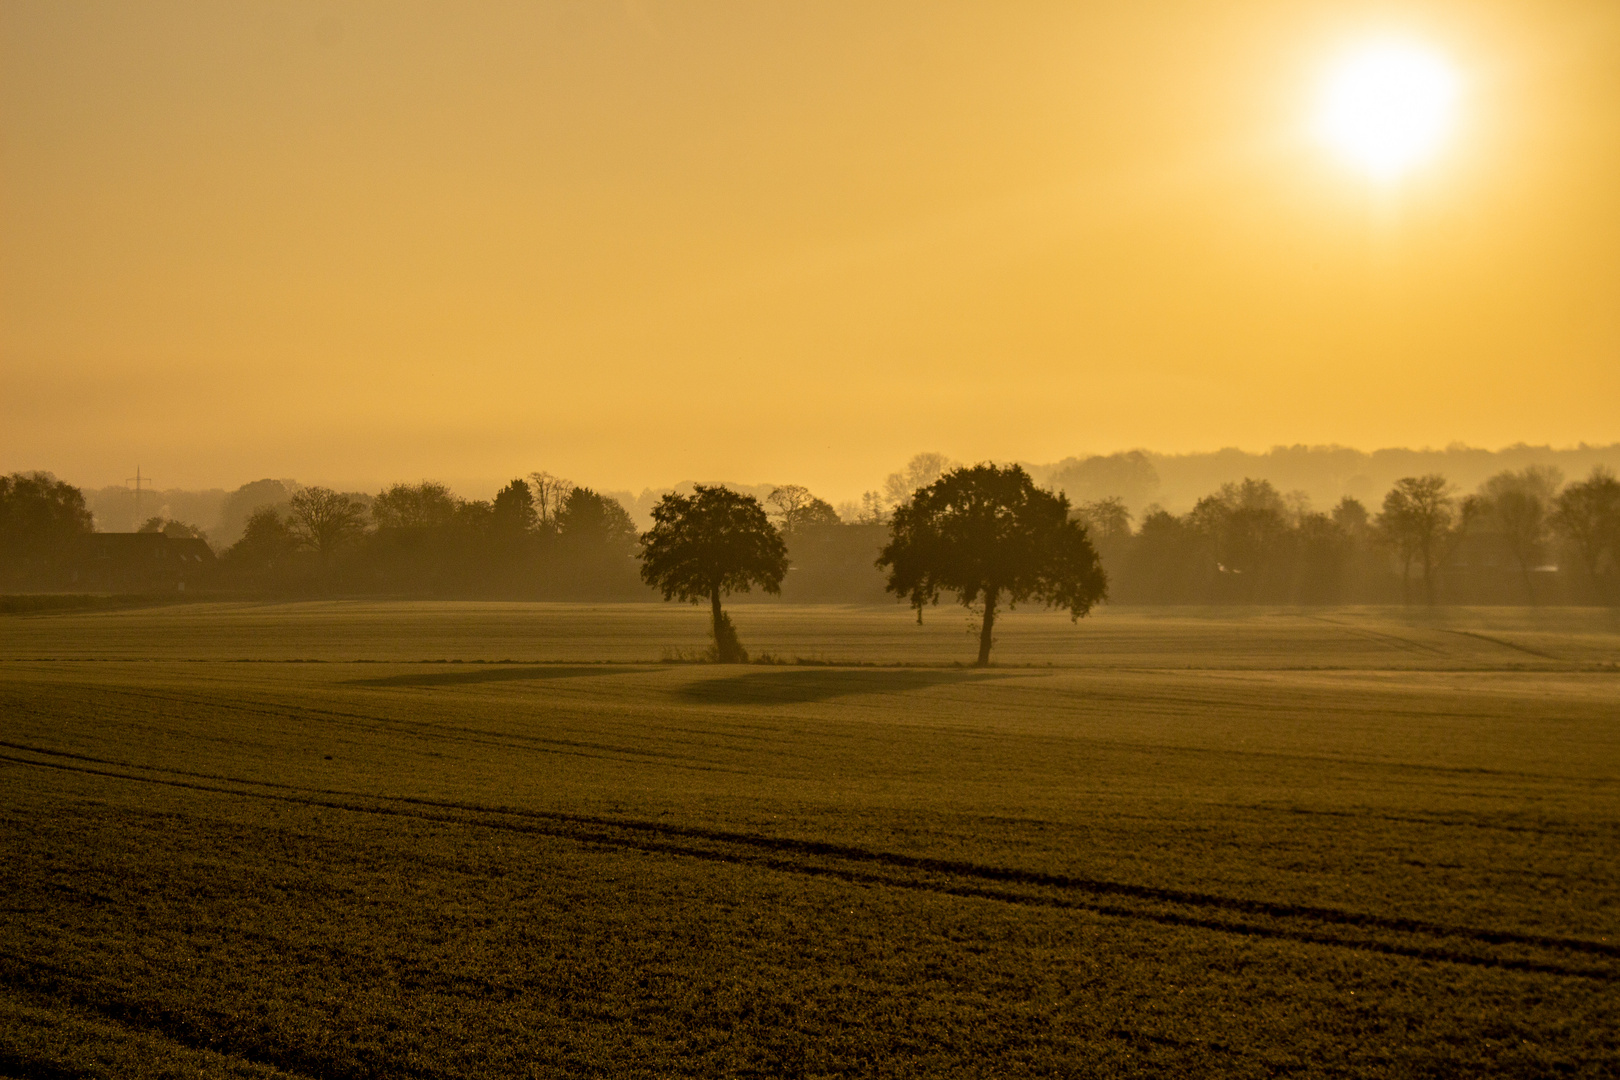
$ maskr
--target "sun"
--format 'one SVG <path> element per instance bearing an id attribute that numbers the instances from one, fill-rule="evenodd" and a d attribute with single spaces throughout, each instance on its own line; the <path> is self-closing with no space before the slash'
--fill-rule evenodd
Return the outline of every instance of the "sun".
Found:
<path id="1" fill-rule="evenodd" d="M 1320 92 L 1313 123 L 1314 134 L 1326 146 L 1377 181 L 1392 182 L 1438 152 L 1452 128 L 1461 83 L 1455 70 L 1440 53 L 1413 43 L 1389 42 L 1364 46 L 1346 55 L 1331 71 Z"/>

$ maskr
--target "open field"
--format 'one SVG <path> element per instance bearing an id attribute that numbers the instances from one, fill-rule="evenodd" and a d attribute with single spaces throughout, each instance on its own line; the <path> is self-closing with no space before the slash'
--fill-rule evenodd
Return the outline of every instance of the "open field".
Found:
<path id="1" fill-rule="evenodd" d="M 704 614 L 686 606 L 326 603 L 205 605 L 0 617 L 0 1074 L 23 1076 L 499 1077 L 536 1075 L 1612 1076 L 1620 1061 L 1620 621 L 1597 610 L 1104 611 L 1083 623 L 1020 611 L 999 627 L 998 668 L 975 672 L 962 612 L 942 607 L 919 629 L 906 610 L 739 605 L 733 612 L 746 645 L 790 663 L 729 668 L 662 662 L 703 649 Z"/>

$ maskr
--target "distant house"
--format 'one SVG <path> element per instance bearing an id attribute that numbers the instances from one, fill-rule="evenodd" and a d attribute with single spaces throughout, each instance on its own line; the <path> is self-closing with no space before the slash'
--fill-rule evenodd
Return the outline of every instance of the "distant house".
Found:
<path id="1" fill-rule="evenodd" d="M 194 586 L 210 574 L 217 562 L 213 551 L 204 540 L 196 538 L 174 538 L 159 532 L 140 533 L 92 533 L 81 538 L 79 551 L 71 566 L 71 579 L 74 587 L 109 592 L 185 591 L 189 583 Z"/>

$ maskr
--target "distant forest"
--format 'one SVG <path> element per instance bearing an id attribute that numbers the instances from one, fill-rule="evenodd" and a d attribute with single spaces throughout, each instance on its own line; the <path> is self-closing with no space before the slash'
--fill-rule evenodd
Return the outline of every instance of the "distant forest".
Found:
<path id="1" fill-rule="evenodd" d="M 1610 469 L 1620 462 L 1620 446 L 1561 450 L 1520 446 L 1494 452 L 1470 450 L 1361 452 L 1336 448 L 1279 448 L 1265 454 L 1158 455 L 1140 451 L 1024 466 L 1040 484 L 1066 495 L 1102 556 L 1112 602 L 1162 604 L 1517 603 L 1615 603 L 1620 594 L 1620 490 Z M 347 493 L 269 478 L 231 492 L 143 492 L 139 514 L 128 487 L 82 492 L 43 473 L 0 477 L 0 588 L 15 592 L 78 591 L 290 597 L 344 595 L 597 600 L 645 599 L 653 595 L 638 577 L 638 538 L 661 491 L 600 493 L 541 471 L 510 481 L 488 500 L 469 500 L 432 481 Z M 888 602 L 874 559 L 887 538 L 892 509 L 955 464 L 940 454 L 921 454 L 859 500 L 835 507 L 799 485 L 725 485 L 762 502 L 787 542 L 792 567 L 781 591 L 786 601 Z"/>
<path id="2" fill-rule="evenodd" d="M 1386 449 L 1369 452 L 1334 446 L 1279 446 L 1261 454 L 1232 449 L 1172 456 L 1144 450 L 1070 457 L 1054 463 L 1019 462 L 1040 484 L 1065 492 L 1076 503 L 1116 497 L 1137 517 L 1154 504 L 1179 515 L 1222 484 L 1248 478 L 1265 480 L 1294 499 L 1302 492 L 1315 507 L 1332 507 L 1346 494 L 1372 507 L 1400 477 L 1440 473 L 1464 491 L 1473 491 L 1492 474 L 1534 466 L 1552 466 L 1571 478 L 1585 476 L 1598 464 L 1620 472 L 1620 444 L 1562 449 L 1521 444 L 1494 451 L 1455 446 L 1441 450 Z M 129 486 L 119 485 L 83 491 L 98 530 L 133 531 L 153 515 L 197 524 L 217 547 L 227 547 L 240 538 L 248 514 L 256 507 L 282 501 L 301 485 L 293 479 L 260 480 L 235 490 L 146 490 L 138 502 Z M 691 490 L 690 482 L 673 488 L 601 491 L 623 505 L 641 530 L 650 525 L 651 508 L 668 490 Z M 841 518 L 854 521 L 868 501 L 894 503 L 893 483 L 903 472 L 892 474 L 863 499 L 837 506 Z M 713 481 L 763 499 L 778 485 Z"/>

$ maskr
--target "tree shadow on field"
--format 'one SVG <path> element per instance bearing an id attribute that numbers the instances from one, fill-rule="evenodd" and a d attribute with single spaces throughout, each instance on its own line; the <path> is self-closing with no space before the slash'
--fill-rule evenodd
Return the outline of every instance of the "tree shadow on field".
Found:
<path id="1" fill-rule="evenodd" d="M 780 704 L 816 702 L 849 695 L 877 693 L 900 693 L 942 685 L 952 685 L 1014 677 L 1009 673 L 902 669 L 848 670 L 822 670 L 762 671 L 690 682 L 676 690 L 676 696 L 686 701 L 715 704 Z"/>
<path id="2" fill-rule="evenodd" d="M 380 687 L 418 687 L 451 686 L 510 681 L 533 681 L 579 677 L 594 675 L 635 673 L 646 669 L 611 666 L 509 665 L 502 664 L 450 671 L 414 672 L 376 678 L 347 680 L 347 685 Z"/>

